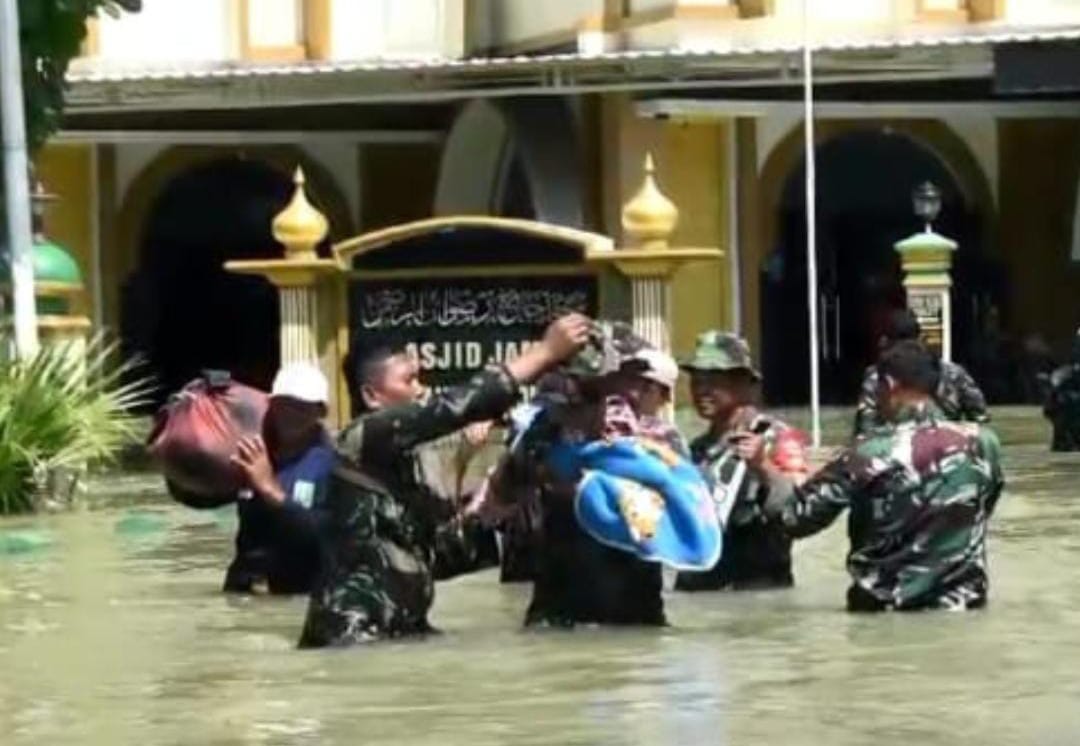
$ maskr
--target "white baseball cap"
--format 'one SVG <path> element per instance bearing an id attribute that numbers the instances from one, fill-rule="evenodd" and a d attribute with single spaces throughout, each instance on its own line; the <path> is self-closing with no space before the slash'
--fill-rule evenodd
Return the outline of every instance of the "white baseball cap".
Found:
<path id="1" fill-rule="evenodd" d="M 679 374 L 679 368 L 674 358 L 663 351 L 651 348 L 645 348 L 634 355 L 634 359 L 644 362 L 648 366 L 638 374 L 644 378 L 655 382 L 670 389 L 675 387 Z"/>
<path id="2" fill-rule="evenodd" d="M 311 363 L 301 362 L 294 362 L 286 365 L 279 370 L 274 379 L 271 391 L 271 397 L 287 397 L 313 404 L 327 404 L 329 396 L 329 385 L 327 379 L 320 369 Z"/>

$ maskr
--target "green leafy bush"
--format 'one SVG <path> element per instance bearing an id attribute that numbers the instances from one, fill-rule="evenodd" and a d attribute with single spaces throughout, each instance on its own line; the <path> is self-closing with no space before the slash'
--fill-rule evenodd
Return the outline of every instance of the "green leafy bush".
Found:
<path id="1" fill-rule="evenodd" d="M 152 389 L 149 379 L 135 376 L 137 362 L 129 361 L 116 364 L 118 347 L 99 334 L 83 345 L 66 344 L 46 345 L 30 360 L 0 362 L 0 515 L 35 510 L 37 493 L 60 473 L 72 475 L 72 486 L 86 465 L 109 461 L 124 447 L 141 437 L 134 408 L 146 402 Z"/>

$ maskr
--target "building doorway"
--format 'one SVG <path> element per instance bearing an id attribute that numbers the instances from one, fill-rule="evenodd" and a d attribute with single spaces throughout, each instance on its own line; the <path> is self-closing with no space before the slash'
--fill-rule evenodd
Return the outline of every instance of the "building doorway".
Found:
<path id="1" fill-rule="evenodd" d="M 227 260 L 279 257 L 282 251 L 271 235 L 271 220 L 289 199 L 293 186 L 288 176 L 261 162 L 232 156 L 195 166 L 172 179 L 157 198 L 145 222 L 140 239 L 138 265 L 123 287 L 121 303 L 121 330 L 126 352 L 142 356 L 158 382 L 158 403 L 207 368 L 229 370 L 236 380 L 267 389 L 279 363 L 279 313 L 276 292 L 264 279 L 227 273 L 223 266 Z"/>
<path id="2" fill-rule="evenodd" d="M 972 349 L 961 341 L 972 339 L 986 310 L 995 305 L 1000 294 L 982 252 L 982 215 L 966 200 L 953 175 L 936 154 L 906 134 L 880 129 L 851 131 L 832 138 L 817 148 L 818 243 L 817 248 L 819 287 L 818 302 L 822 401 L 829 404 L 850 404 L 855 400 L 863 369 L 875 359 L 877 341 L 890 311 L 905 305 L 900 264 L 892 245 L 921 227 L 911 208 L 911 192 L 920 182 L 931 181 L 942 191 L 942 210 L 934 228 L 961 244 L 954 261 L 953 336 L 955 357 L 965 363 Z M 772 404 L 805 404 L 809 399 L 809 363 L 805 203 L 805 166 L 803 162 L 786 178 L 778 216 L 778 240 L 761 271 L 762 360 L 765 376 L 765 398 Z"/>

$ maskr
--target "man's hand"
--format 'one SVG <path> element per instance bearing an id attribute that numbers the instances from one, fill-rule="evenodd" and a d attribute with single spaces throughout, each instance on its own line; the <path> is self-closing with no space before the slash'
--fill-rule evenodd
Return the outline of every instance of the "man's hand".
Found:
<path id="1" fill-rule="evenodd" d="M 576 354 L 588 341 L 592 322 L 586 316 L 579 314 L 568 314 L 552 322 L 547 328 L 541 345 L 545 348 L 553 364 L 561 363 Z"/>
<path id="2" fill-rule="evenodd" d="M 231 462 L 237 466 L 243 473 L 250 488 L 265 499 L 274 503 L 284 503 L 286 497 L 274 473 L 265 443 L 259 435 L 248 438 L 242 438 L 238 444 L 237 454 L 231 458 Z"/>
<path id="3" fill-rule="evenodd" d="M 464 429 L 463 434 L 465 442 L 470 446 L 475 448 L 484 445 L 487 441 L 494 425 L 494 421 L 484 421 L 470 424 Z"/>
<path id="4" fill-rule="evenodd" d="M 743 433 L 735 433 L 731 438 L 735 454 L 741 459 L 745 461 L 749 467 L 759 471 L 764 470 L 766 459 L 765 439 L 762 435 L 747 432 Z"/>
<path id="5" fill-rule="evenodd" d="M 529 348 L 526 352 L 507 363 L 506 369 L 518 383 L 531 383 L 549 369 L 573 356 L 588 342 L 591 322 L 588 318 L 580 314 L 569 314 L 556 320 L 549 325 L 541 342 Z"/>
<path id="6" fill-rule="evenodd" d="M 477 517 L 483 525 L 490 528 L 498 526 L 518 510 L 518 504 L 502 502 L 496 494 L 502 475 L 501 464 L 497 464 L 489 469 L 479 488 L 469 499 L 461 511 L 465 517 Z"/>

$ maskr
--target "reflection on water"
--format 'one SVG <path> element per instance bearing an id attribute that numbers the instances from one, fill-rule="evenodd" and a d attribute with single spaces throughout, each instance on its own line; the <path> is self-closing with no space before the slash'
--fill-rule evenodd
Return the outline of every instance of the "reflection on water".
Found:
<path id="1" fill-rule="evenodd" d="M 217 592 L 230 553 L 234 522 L 229 513 L 197 513 L 158 502 L 1 523 L 0 531 L 34 537 L 0 554 L 0 741 L 4 744 L 470 744 L 702 744 L 706 743 L 891 744 L 1072 744 L 1080 733 L 1080 679 L 1074 671 L 1080 632 L 1080 457 L 1047 455 L 1041 447 L 1022 446 L 1009 452 L 1010 487 L 992 529 L 992 605 L 982 613 L 867 617 L 844 614 L 843 525 L 796 547 L 797 589 L 741 595 L 671 596 L 672 629 L 527 633 L 519 630 L 528 589 L 499 586 L 492 572 L 441 585 L 434 621 L 448 633 L 423 643 L 388 644 L 360 650 L 300 652 L 293 649 L 305 603 L 303 599 L 234 599 Z"/>

